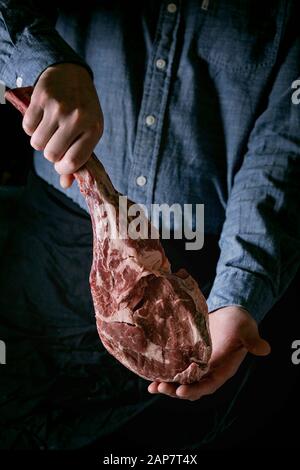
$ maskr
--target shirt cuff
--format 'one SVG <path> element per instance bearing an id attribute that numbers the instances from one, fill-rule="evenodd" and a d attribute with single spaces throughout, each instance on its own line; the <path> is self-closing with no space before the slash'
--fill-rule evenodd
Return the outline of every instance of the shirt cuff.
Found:
<path id="1" fill-rule="evenodd" d="M 17 86 L 30 86 L 34 85 L 44 70 L 50 66 L 61 63 L 74 63 L 82 66 L 86 68 L 93 79 L 93 72 L 89 66 L 64 40 L 55 30 L 51 29 L 51 31 L 47 31 L 36 32 L 33 36 L 29 31 L 25 31 L 14 47 L 13 51 L 7 62 L 0 72 L 0 78 L 8 88 L 14 88 Z"/>
<path id="2" fill-rule="evenodd" d="M 207 300 L 208 308 L 209 313 L 220 308 L 234 305 L 239 306 L 247 310 L 256 321 L 259 324 L 276 301 L 273 291 L 267 283 L 262 277 L 250 272 L 235 268 L 227 268 L 223 272 L 217 275 Z"/>

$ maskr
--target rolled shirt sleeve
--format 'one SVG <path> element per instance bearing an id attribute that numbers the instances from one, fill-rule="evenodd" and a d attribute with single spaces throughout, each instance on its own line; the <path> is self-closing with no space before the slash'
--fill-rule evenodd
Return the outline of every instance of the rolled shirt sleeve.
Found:
<path id="1" fill-rule="evenodd" d="M 66 62 L 76 63 L 85 67 L 92 76 L 92 71 L 83 58 L 78 55 L 66 42 L 55 29 L 55 24 L 57 17 L 57 8 L 48 6 L 46 11 L 34 1 L 9 1 L 0 1 L 0 79 L 6 86 L 13 88 L 19 85 L 26 86 L 34 85 L 37 80 L 43 71 L 50 66 L 56 64 Z"/>
<path id="2" fill-rule="evenodd" d="M 259 323 L 285 291 L 299 268 L 300 252 L 300 206 L 299 202 L 300 170 L 300 105 L 292 99 L 295 89 L 291 86 L 300 76 L 300 49 L 299 28 L 295 24 L 287 28 L 288 33 L 283 45 L 272 87 L 265 109 L 258 118 L 249 138 L 247 151 L 242 165 L 236 174 L 227 205 L 226 216 L 219 242 L 221 250 L 214 282 L 208 300 L 209 312 L 230 305 L 238 305 L 247 309 Z"/>

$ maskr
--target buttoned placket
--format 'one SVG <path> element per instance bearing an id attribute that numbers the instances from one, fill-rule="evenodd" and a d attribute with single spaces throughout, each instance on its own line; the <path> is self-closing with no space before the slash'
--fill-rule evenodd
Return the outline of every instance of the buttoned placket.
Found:
<path id="1" fill-rule="evenodd" d="M 160 12 L 153 47 L 152 54 L 147 66 L 142 101 L 139 116 L 133 155 L 133 161 L 129 175 L 129 189 L 128 194 L 131 199 L 139 203 L 150 205 L 153 201 L 154 186 L 161 140 L 164 119 L 171 82 L 172 69 L 176 47 L 178 29 L 180 18 L 180 0 L 173 2 L 163 2 Z"/>

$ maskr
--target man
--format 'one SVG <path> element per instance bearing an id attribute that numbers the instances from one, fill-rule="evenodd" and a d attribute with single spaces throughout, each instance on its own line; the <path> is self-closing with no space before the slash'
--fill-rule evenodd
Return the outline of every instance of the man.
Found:
<path id="1" fill-rule="evenodd" d="M 258 325 L 289 285 L 299 267 L 299 229 L 296 198 L 298 188 L 299 154 L 299 108 L 292 103 L 292 86 L 300 73 L 300 41 L 296 18 L 300 12 L 296 1 L 288 0 L 261 2 L 251 0 L 177 1 L 172 2 L 160 1 L 125 2 L 111 1 L 87 2 L 81 9 L 71 9 L 61 1 L 57 23 L 52 6 L 44 10 L 33 2 L 1 1 L 1 25 L 0 77 L 9 87 L 35 85 L 30 105 L 23 119 L 23 127 L 36 151 L 34 159 L 35 171 L 40 178 L 85 208 L 72 174 L 85 163 L 94 149 L 119 191 L 138 203 L 203 203 L 205 207 L 205 242 L 211 240 L 214 247 L 219 239 L 220 251 L 216 267 L 201 266 L 201 254 L 193 254 L 195 266 L 185 266 L 202 284 L 208 302 L 213 349 L 209 375 L 196 385 L 179 385 L 155 382 L 149 385 L 149 392 L 194 401 L 214 392 L 236 373 L 247 353 L 264 356 L 270 352 L 270 345 L 258 335 Z M 187 263 L 188 254 L 181 252 L 180 262 Z"/>

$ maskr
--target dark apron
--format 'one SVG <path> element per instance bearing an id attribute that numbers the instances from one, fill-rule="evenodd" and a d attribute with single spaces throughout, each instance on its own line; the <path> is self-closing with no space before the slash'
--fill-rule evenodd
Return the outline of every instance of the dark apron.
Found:
<path id="1" fill-rule="evenodd" d="M 193 402 L 149 395 L 147 391 L 148 382 L 135 376 L 106 352 L 98 338 L 88 280 L 92 257 L 92 234 L 90 216 L 65 196 L 32 173 L 29 177 L 27 186 L 22 190 L 1 189 L 0 234 L 1 265 L 0 270 L 0 338 L 7 345 L 7 365 L 0 365 L 1 383 L 0 406 L 0 447 L 4 449 L 71 449 L 82 448 L 105 439 L 127 439 L 130 434 L 130 442 L 148 448 L 172 446 L 178 448 L 197 447 L 211 441 L 230 424 L 235 402 L 248 377 L 250 371 L 247 360 L 236 378 L 212 397 Z M 217 241 L 208 238 L 198 260 L 194 252 L 185 253 L 180 242 L 165 242 L 165 248 L 174 268 L 185 266 L 199 281 L 203 291 L 207 294 L 211 285 L 217 253 Z"/>

